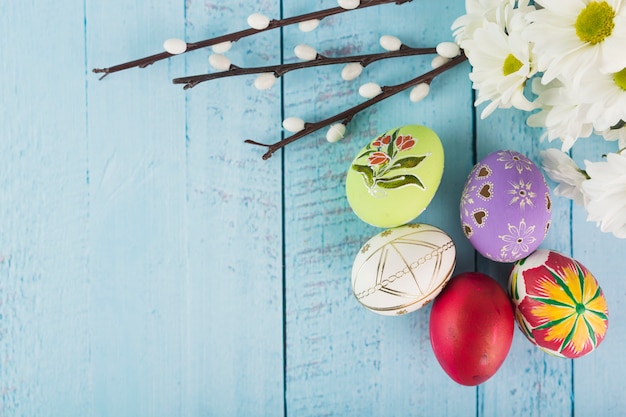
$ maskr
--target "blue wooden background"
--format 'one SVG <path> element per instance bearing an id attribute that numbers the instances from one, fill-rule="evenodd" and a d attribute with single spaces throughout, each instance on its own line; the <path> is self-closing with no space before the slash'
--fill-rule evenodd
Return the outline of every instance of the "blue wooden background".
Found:
<path id="1" fill-rule="evenodd" d="M 209 71 L 206 50 L 98 79 L 90 70 L 160 52 L 163 40 L 172 36 L 195 41 L 246 28 L 246 17 L 254 12 L 287 17 L 337 5 L 333 0 L 282 1 L 204 0 L 121 1 L 63 0 L 0 1 L 0 416 L 412 416 L 621 416 L 625 407 L 626 282 L 624 275 L 626 244 L 586 222 L 584 211 L 562 198 L 554 198 L 553 226 L 543 246 L 574 256 L 597 276 L 609 301 L 610 323 L 607 338 L 596 352 L 575 361 L 550 357 L 530 345 L 517 330 L 511 352 L 497 375 L 475 389 L 456 385 L 443 372 L 432 354 L 428 334 L 429 307 L 403 317 L 380 317 L 360 307 L 350 292 L 350 272 L 355 251 L 378 230 L 359 221 L 349 208 L 343 190 L 345 173 L 356 152 L 378 133 L 407 123 L 425 124 L 440 133 L 447 157 L 442 186 L 428 210 L 417 220 L 443 228 L 457 241 L 458 272 L 481 270 L 505 283 L 510 266 L 487 262 L 476 255 L 460 231 L 458 204 L 464 180 L 476 160 L 501 147 L 523 152 L 538 162 L 539 150 L 556 144 L 539 143 L 542 130 L 526 128 L 522 112 L 499 110 L 483 122 L 476 117 L 466 63 L 436 79 L 426 101 L 413 105 L 403 93 L 354 117 L 345 141 L 329 145 L 320 132 L 291 145 L 266 162 L 260 159 L 263 149 L 242 143 L 245 138 L 271 142 L 281 139 L 281 119 L 293 115 L 314 122 L 362 101 L 356 92 L 360 83 L 396 84 L 429 69 L 430 58 L 413 57 L 372 64 L 356 82 L 341 81 L 338 68 L 321 68 L 289 73 L 269 91 L 256 91 L 252 76 L 218 80 L 184 91 L 170 79 Z M 431 46 L 451 39 L 450 24 L 465 11 L 463 1 L 417 0 L 403 6 L 389 5 L 333 16 L 310 34 L 291 26 L 239 41 L 227 55 L 238 66 L 253 66 L 295 61 L 293 46 L 306 42 L 328 56 L 377 52 L 379 36 L 392 33 L 411 46 Z M 612 146 L 596 139 L 575 145 L 574 158 L 595 160 Z"/>

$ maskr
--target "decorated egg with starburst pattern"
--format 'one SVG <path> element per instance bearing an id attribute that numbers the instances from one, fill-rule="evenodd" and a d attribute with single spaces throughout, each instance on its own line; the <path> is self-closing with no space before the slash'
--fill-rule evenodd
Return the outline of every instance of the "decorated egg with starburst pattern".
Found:
<path id="1" fill-rule="evenodd" d="M 539 169 L 529 158 L 518 152 L 507 150 L 501 150 L 489 154 L 476 165 L 469 175 L 464 187 L 460 204 L 460 216 L 463 232 L 477 251 L 485 257 L 497 262 L 514 262 L 527 256 L 540 246 L 546 235 L 550 224 L 551 214 L 551 201 L 549 189 L 543 175 Z"/>
<path id="2" fill-rule="evenodd" d="M 608 326 L 608 309 L 606 300 L 596 278 L 580 263 L 569 257 L 554 251 L 544 250 L 537 250 L 530 256 L 517 262 L 511 273 L 509 283 L 509 292 L 515 308 L 515 316 L 519 327 L 527 338 L 534 344 L 546 352 L 557 356 L 569 358 L 578 358 L 594 350 L 604 340 Z"/>

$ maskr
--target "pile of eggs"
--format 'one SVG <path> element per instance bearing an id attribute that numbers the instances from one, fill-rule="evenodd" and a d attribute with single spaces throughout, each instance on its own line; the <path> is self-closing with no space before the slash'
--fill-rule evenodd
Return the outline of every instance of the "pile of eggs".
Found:
<path id="1" fill-rule="evenodd" d="M 447 233 L 433 225 L 410 223 L 426 209 L 438 189 L 443 174 L 444 158 L 442 143 L 434 131 L 424 126 L 411 125 L 393 129 L 375 138 L 362 149 L 353 161 L 346 177 L 346 195 L 352 210 L 363 222 L 386 229 L 367 241 L 356 255 L 352 270 L 352 290 L 359 303 L 369 310 L 382 315 L 401 315 L 415 311 L 432 302 L 429 327 L 431 343 L 435 357 L 448 376 L 459 384 L 473 386 L 484 382 L 496 373 L 506 358 L 512 343 L 515 322 L 530 342 L 549 354 L 567 358 L 577 358 L 594 350 L 604 338 L 608 327 L 608 310 L 605 297 L 596 279 L 581 263 L 560 253 L 539 248 L 549 230 L 552 204 L 548 186 L 539 168 L 526 156 L 511 150 L 495 151 L 479 161 L 469 174 L 460 199 L 460 225 L 466 238 L 482 256 L 496 262 L 513 263 L 507 292 L 493 278 L 478 272 L 463 272 L 453 276 L 456 264 L 456 245 Z"/>

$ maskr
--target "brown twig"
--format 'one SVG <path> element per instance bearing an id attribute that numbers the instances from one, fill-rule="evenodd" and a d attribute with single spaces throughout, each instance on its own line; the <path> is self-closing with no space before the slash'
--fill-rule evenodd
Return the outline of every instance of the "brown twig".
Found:
<path id="1" fill-rule="evenodd" d="M 278 20 L 271 20 L 268 26 L 263 29 L 256 29 L 252 28 L 197 42 L 188 43 L 185 52 L 191 51 L 219 44 L 225 42 L 235 42 L 245 37 L 273 29 L 288 26 L 294 24 L 312 20 L 321 20 L 329 16 L 350 11 L 350 9 L 345 9 L 340 7 L 336 7 Z M 174 56 L 174 55 L 167 52 L 163 52 L 152 55 L 143 58 L 106 68 L 95 68 L 91 71 L 95 73 L 102 73 L 101 79 L 112 73 L 136 67 L 144 68 L 158 61 Z M 391 3 L 402 4 L 410 2 L 413 0 L 371 0 L 362 2 L 356 9 L 361 9 L 369 7 Z"/>
<path id="2" fill-rule="evenodd" d="M 264 144 L 248 139 L 244 142 L 251 144 L 268 148 L 267 152 L 262 156 L 264 160 L 269 159 L 276 151 L 293 142 L 316 131 L 333 123 L 342 121 L 345 125 L 351 120 L 353 116 L 367 108 L 396 94 L 409 88 L 422 83 L 430 83 L 435 77 L 449 69 L 465 61 L 467 57 L 463 53 L 443 65 L 417 77 L 406 82 L 397 85 L 382 87 L 382 92 L 376 96 L 364 102 L 336 115 L 314 123 L 305 123 L 305 128 L 291 136 L 272 144 Z"/>
<path id="3" fill-rule="evenodd" d="M 269 73 L 273 73 L 277 78 L 290 71 L 306 68 L 329 65 L 349 63 L 359 63 L 364 67 L 376 61 L 392 58 L 436 53 L 436 48 L 413 48 L 403 45 L 399 50 L 365 55 L 338 57 L 328 57 L 318 54 L 314 60 L 294 63 L 260 67 L 248 68 L 244 68 L 233 65 L 228 70 L 220 72 L 177 78 L 173 80 L 173 84 L 185 84 L 184 89 L 189 89 L 203 82 L 225 77 L 254 74 Z"/>

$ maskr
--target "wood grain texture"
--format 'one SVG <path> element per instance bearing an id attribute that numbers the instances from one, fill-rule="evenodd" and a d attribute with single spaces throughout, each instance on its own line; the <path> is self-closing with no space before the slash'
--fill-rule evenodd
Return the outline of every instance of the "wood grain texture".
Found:
<path id="1" fill-rule="evenodd" d="M 283 415 L 283 377 L 282 217 L 280 157 L 265 162 L 259 157 L 264 150 L 242 143 L 245 138 L 263 139 L 276 137 L 280 123 L 280 89 L 278 85 L 270 91 L 258 91 L 251 85 L 255 77 L 239 77 L 199 86 L 186 92 L 187 125 L 186 152 L 187 156 L 188 266 L 188 343 L 186 355 L 189 362 L 188 386 L 185 393 L 186 415 Z M 191 2 L 187 3 L 187 38 L 202 39 L 245 28 L 247 16 L 255 12 L 278 17 L 281 6 L 277 1 Z M 238 42 L 228 56 L 235 64 L 258 66 L 280 62 L 280 32 L 275 31 Z M 199 51 L 188 56 L 184 73 L 194 74 L 208 71 L 208 51 Z"/>
<path id="2" fill-rule="evenodd" d="M 354 256 L 364 242 L 381 230 L 361 222 L 351 211 L 344 193 L 346 171 L 357 151 L 378 134 L 404 124 L 424 124 L 439 133 L 447 161 L 440 189 L 430 206 L 416 221 L 436 225 L 452 235 L 458 250 L 457 272 L 481 270 L 505 285 L 511 265 L 492 263 L 476 255 L 460 229 L 458 207 L 464 181 L 476 160 L 497 149 L 516 149 L 539 163 L 539 151 L 558 144 L 539 142 L 542 130 L 526 128 L 522 112 L 500 109 L 484 121 L 474 107 L 466 63 L 434 80 L 429 97 L 415 105 L 402 93 L 355 116 L 342 143 L 327 144 L 324 130 L 294 143 L 264 162 L 263 149 L 242 143 L 247 138 L 270 143 L 281 139 L 281 119 L 294 115 L 315 122 L 363 101 L 356 91 L 362 83 L 396 84 L 430 69 L 430 57 L 402 58 L 370 65 L 356 81 L 341 81 L 339 66 L 291 72 L 265 92 L 254 89 L 254 75 L 217 80 L 183 91 L 171 78 L 208 72 L 208 49 L 115 74 L 100 81 L 90 68 L 108 66 L 161 51 L 163 40 L 172 37 L 195 41 L 247 28 L 246 17 L 256 11 L 275 19 L 335 6 L 335 0 L 279 1 L 207 0 L 111 1 L 0 2 L 0 291 L 0 416 L 416 416 L 621 416 L 625 407 L 623 346 L 626 341 L 626 286 L 623 276 L 626 242 L 600 232 L 580 208 L 555 195 L 551 231 L 542 246 L 573 256 L 593 272 L 607 296 L 610 320 L 607 338 L 595 353 L 573 361 L 550 357 L 534 347 L 517 330 L 510 354 L 495 377 L 475 389 L 453 383 L 438 366 L 428 340 L 429 307 L 403 317 L 381 317 L 362 308 L 351 293 L 350 276 Z M 293 26 L 238 41 L 226 55 L 237 66 L 256 66 L 295 61 L 294 45 L 306 42 L 328 57 L 381 51 L 378 38 L 389 33 L 413 47 L 429 47 L 451 38 L 450 23 L 463 12 L 463 2 L 414 2 L 376 7 L 327 18 L 314 32 L 303 33 Z M 617 147 L 596 138 L 577 142 L 572 155 L 581 164 Z"/>
<path id="3" fill-rule="evenodd" d="M 530 415 L 569 415 L 573 412 L 572 361 L 549 356 L 530 344 L 517 328 L 510 353 L 500 370 L 493 378 L 478 388 L 479 394 L 479 415 L 489 416 L 494 415 L 525 416 Z M 477 123 L 476 136 L 477 160 L 484 158 L 489 153 L 503 149 L 509 149 L 522 153 L 539 165 L 540 161 L 539 151 L 547 147 L 547 143 L 541 143 L 539 139 L 544 131 L 527 127 L 525 123 L 526 116 L 523 112 L 499 109 L 485 120 L 479 118 L 482 107 L 476 110 Z M 540 247 L 559 251 L 567 255 L 571 255 L 570 237 L 572 233 L 570 219 L 570 201 L 563 198 L 553 198 L 552 219 L 548 235 Z M 493 277 L 506 288 L 512 265 L 492 262 L 479 256 L 478 269 Z"/>
<path id="4" fill-rule="evenodd" d="M 0 33 L 5 41 L 0 49 L 0 123 L 2 130 L 0 141 L 0 326 L 0 415 L 58 415 L 77 416 L 91 414 L 93 409 L 88 395 L 90 370 L 90 295 L 88 265 L 88 208 L 86 172 L 87 160 L 85 144 L 86 121 L 84 109 L 86 101 L 83 8 L 83 1 L 67 1 L 63 7 L 44 2 L 2 3 L 0 17 Z M 58 25 L 65 27 L 61 32 L 57 30 Z"/>
<path id="5" fill-rule="evenodd" d="M 184 94 L 170 87 L 168 80 L 183 69 L 183 62 L 159 62 L 146 70 L 136 69 L 98 81 L 93 74 L 87 79 L 88 91 L 87 113 L 88 127 L 87 145 L 89 180 L 89 261 L 91 324 L 92 328 L 90 380 L 93 385 L 92 398 L 94 409 L 102 415 L 176 415 L 182 408 L 180 388 L 185 382 L 187 340 L 185 336 L 188 269 L 186 259 L 187 225 L 185 183 L 185 123 Z M 147 38 L 146 33 L 166 33 L 180 36 L 184 34 L 184 7 L 171 2 L 157 9 L 146 3 L 90 3 L 86 7 L 88 69 L 133 58 L 160 47 L 161 39 Z M 110 21 L 117 21 L 116 30 L 111 30 Z"/>
<path id="6" fill-rule="evenodd" d="M 626 406 L 626 399 L 621 388 L 625 382 L 623 347 L 626 342 L 626 308 L 623 303 L 626 292 L 626 282 L 624 278 L 624 256 L 626 252 L 626 241 L 617 239 L 613 235 L 601 233 L 594 223 L 586 222 L 586 212 L 576 205 L 573 211 L 573 224 L 576 226 L 573 231 L 573 256 L 590 270 L 598 281 L 605 295 L 609 311 L 609 325 L 606 338 L 594 353 L 574 361 L 574 397 L 576 414 L 587 415 L 603 409 L 603 415 L 618 416 L 622 414 Z M 597 138 L 578 140 L 571 153 L 579 166 L 584 166 L 584 160 L 598 162 L 602 160 L 602 155 L 609 152 L 616 152 L 618 147 L 616 143 L 608 143 Z"/>
<path id="7" fill-rule="evenodd" d="M 439 193 L 427 211 L 418 220 L 442 227 L 457 239 L 460 268 L 473 268 L 473 253 L 461 239 L 458 221 L 458 203 L 464 179 L 472 164 L 471 113 L 461 111 L 471 105 L 471 89 L 461 68 L 433 82 L 437 93 L 417 105 L 409 103 L 407 91 L 357 115 L 348 126 L 348 136 L 337 146 L 326 143 L 323 131 L 285 149 L 285 208 L 287 347 L 287 412 L 292 415 L 403 415 L 428 405 L 430 414 L 458 416 L 475 414 L 475 391 L 452 383 L 440 369 L 431 351 L 428 333 L 429 307 L 406 317 L 391 318 L 379 316 L 362 308 L 350 291 L 350 272 L 355 255 L 365 241 L 381 230 L 361 222 L 349 208 L 344 192 L 346 171 L 357 151 L 377 135 L 394 127 L 409 124 L 427 124 L 441 136 L 449 160 Z M 458 10 L 452 11 L 441 5 L 410 4 L 401 6 L 390 5 L 374 10 L 363 10 L 324 21 L 313 35 L 285 29 L 285 55 L 288 60 L 296 43 L 307 43 L 329 56 L 365 53 L 381 49 L 377 42 L 382 34 L 393 34 L 412 46 L 433 46 L 444 34 Z M 323 68 L 285 77 L 285 115 L 315 121 L 363 101 L 356 91 L 363 82 L 374 81 L 382 85 L 395 85 L 430 68 L 430 57 L 397 60 L 368 67 L 357 80 L 347 83 L 340 79 L 341 68 Z M 308 11 L 298 3 L 285 8 L 286 16 Z M 442 17 L 439 25 L 429 26 L 426 18 L 432 12 Z M 332 1 L 318 3 L 319 7 L 332 6 Z M 408 19 L 412 25 L 398 24 Z"/>

